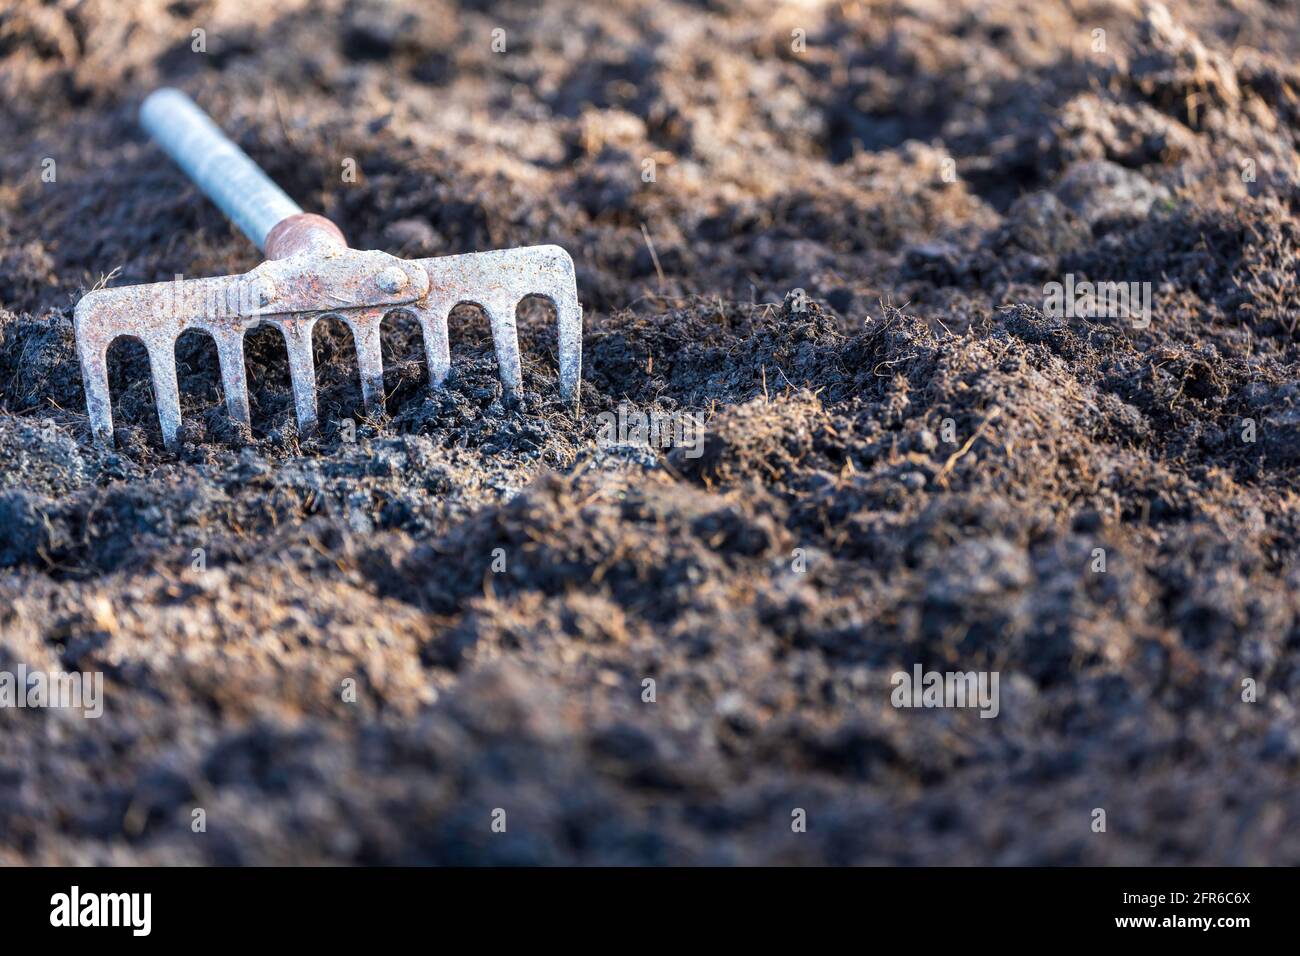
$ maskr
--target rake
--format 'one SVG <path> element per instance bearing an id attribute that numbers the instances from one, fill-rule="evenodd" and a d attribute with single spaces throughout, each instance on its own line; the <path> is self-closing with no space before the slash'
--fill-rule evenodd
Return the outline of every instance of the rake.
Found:
<path id="1" fill-rule="evenodd" d="M 243 339 L 245 332 L 264 323 L 277 327 L 285 339 L 299 433 L 309 435 L 318 425 L 311 331 L 321 318 L 341 317 L 354 337 L 364 405 L 374 409 L 383 403 L 383 376 L 379 328 L 387 314 L 404 311 L 414 316 L 422 330 L 431 388 L 441 388 L 450 370 L 448 315 L 458 303 L 479 306 L 489 320 L 499 372 L 507 399 L 517 398 L 523 382 L 515 312 L 521 300 L 531 295 L 549 299 L 556 311 L 561 398 L 573 403 L 580 379 L 582 317 L 572 259 L 560 246 L 544 245 L 407 261 L 381 251 L 351 250 L 338 226 L 321 216 L 304 212 L 182 92 L 162 88 L 146 98 L 139 113 L 143 126 L 190 178 L 267 257 L 248 273 L 207 279 L 190 279 L 92 291 L 81 298 L 74 312 L 75 334 L 93 437 L 102 446 L 113 445 L 113 422 L 106 358 L 109 345 L 121 336 L 136 338 L 146 347 L 164 444 L 175 448 L 181 418 L 174 343 L 188 329 L 202 329 L 215 340 L 228 415 L 250 426 Z"/>

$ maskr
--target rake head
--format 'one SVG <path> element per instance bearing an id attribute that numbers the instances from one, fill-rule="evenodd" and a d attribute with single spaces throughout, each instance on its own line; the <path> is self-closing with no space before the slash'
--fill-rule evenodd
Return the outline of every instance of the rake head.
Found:
<path id="1" fill-rule="evenodd" d="M 174 343 L 188 328 L 206 331 L 216 342 L 228 414 L 246 425 L 250 420 L 243 345 L 244 332 L 265 323 L 277 327 L 285 338 L 299 430 L 306 435 L 318 423 L 311 332 L 321 318 L 340 317 L 354 336 L 364 404 L 376 408 L 384 401 L 380 327 L 387 314 L 404 311 L 414 316 L 422 328 L 431 388 L 441 387 L 450 369 L 448 314 L 459 303 L 478 305 L 489 319 L 500 376 L 508 396 L 521 389 L 521 364 L 516 323 L 517 305 L 528 295 L 550 299 L 557 315 L 560 389 L 563 400 L 574 401 L 581 373 L 581 314 L 572 259 L 560 246 L 546 245 L 418 260 L 402 260 L 381 251 L 350 250 L 338 229 L 325 218 L 301 212 L 187 97 L 171 89 L 153 93 L 142 108 L 142 121 L 164 148 L 269 257 L 245 274 L 91 291 L 75 306 L 74 327 L 92 431 L 98 444 L 112 446 L 113 428 L 106 359 L 109 344 L 122 335 L 139 339 L 147 350 L 164 443 L 174 447 L 181 421 Z"/>

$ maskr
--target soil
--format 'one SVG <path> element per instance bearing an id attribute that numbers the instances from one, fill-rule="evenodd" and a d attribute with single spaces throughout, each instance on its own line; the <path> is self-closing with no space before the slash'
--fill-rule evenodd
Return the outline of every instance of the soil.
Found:
<path id="1" fill-rule="evenodd" d="M 1294 6 L 1262 0 L 1158 4 L 1102 0 L 585 3 L 17 0 L 0 20 L 0 669 L 102 671 L 105 714 L 0 708 L 0 863 L 1300 864 L 1300 164 L 1300 26 Z M 504 402 L 486 323 L 469 309 L 453 316 L 453 377 L 440 393 L 427 389 L 418 329 L 396 320 L 385 332 L 387 411 L 363 416 L 354 353 L 342 325 L 316 332 L 322 430 L 296 434 L 283 343 L 270 328 L 248 336 L 253 434 L 225 421 L 214 344 L 196 332 L 178 342 L 185 426 L 178 452 L 163 451 L 142 346 L 120 339 L 111 351 L 117 441 L 110 451 L 91 443 L 72 331 L 72 307 L 87 289 L 250 270 L 259 255 L 137 128 L 139 100 L 164 83 L 185 89 L 305 208 L 333 217 L 354 245 L 413 258 L 555 241 L 573 254 L 586 316 L 580 410 L 560 404 L 548 306 L 524 312 L 524 398 Z M 923 668 L 1000 674 L 1000 710 L 894 708 L 890 675 Z M 1151 283 L 1151 322 L 1051 315 L 1044 286 L 1065 279 Z M 610 444 L 598 422 L 622 403 L 648 414 L 702 416 L 702 447 Z"/>

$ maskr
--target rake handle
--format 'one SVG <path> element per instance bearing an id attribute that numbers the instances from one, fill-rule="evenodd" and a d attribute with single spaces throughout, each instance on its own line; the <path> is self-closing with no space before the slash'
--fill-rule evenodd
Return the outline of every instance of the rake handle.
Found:
<path id="1" fill-rule="evenodd" d="M 305 212 L 279 187 L 185 94 L 169 87 L 152 92 L 140 106 L 140 121 L 150 135 L 198 186 L 269 259 L 280 259 L 301 251 L 348 248 L 341 231 L 326 218 Z"/>

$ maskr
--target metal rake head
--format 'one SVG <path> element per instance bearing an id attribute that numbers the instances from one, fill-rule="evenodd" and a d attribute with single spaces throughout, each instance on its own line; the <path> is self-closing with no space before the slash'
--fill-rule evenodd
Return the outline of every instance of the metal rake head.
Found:
<path id="1" fill-rule="evenodd" d="M 448 313 L 461 302 L 479 306 L 489 319 L 500 375 L 507 394 L 517 394 L 522 384 L 516 317 L 517 304 L 530 294 L 550 299 L 557 314 L 560 388 L 564 401 L 575 400 L 581 371 L 581 314 L 572 259 L 560 246 L 546 245 L 418 260 L 403 260 L 383 252 L 351 250 L 339 229 L 326 218 L 302 212 L 186 95 L 166 88 L 149 95 L 141 109 L 141 120 L 152 136 L 268 258 L 245 274 L 206 279 L 181 280 L 88 292 L 76 306 L 73 325 L 95 442 L 110 447 L 114 436 L 106 359 L 109 344 L 123 335 L 141 340 L 147 350 L 164 443 L 174 447 L 181 420 L 174 343 L 191 327 L 209 333 L 216 343 L 228 413 L 237 421 L 250 424 L 243 346 L 244 332 L 265 322 L 278 328 L 285 338 L 299 430 L 310 434 L 317 422 L 312 336 L 315 323 L 324 317 L 339 316 L 353 332 L 365 405 L 376 408 L 384 398 L 379 326 L 389 312 L 408 311 L 422 328 L 431 387 L 441 387 L 450 369 Z"/>

